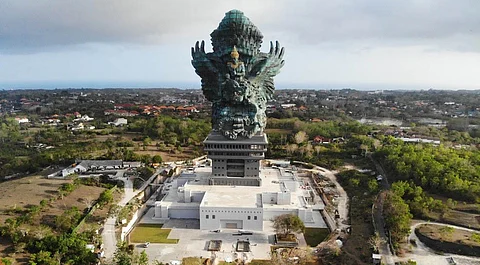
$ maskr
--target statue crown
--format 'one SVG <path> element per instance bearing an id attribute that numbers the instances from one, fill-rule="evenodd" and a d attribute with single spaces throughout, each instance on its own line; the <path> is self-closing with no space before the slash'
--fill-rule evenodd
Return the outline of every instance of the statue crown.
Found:
<path id="1" fill-rule="evenodd" d="M 237 59 L 239 58 L 239 54 L 237 50 L 235 45 L 234 44 L 232 52 L 230 53 L 231 57 Z"/>

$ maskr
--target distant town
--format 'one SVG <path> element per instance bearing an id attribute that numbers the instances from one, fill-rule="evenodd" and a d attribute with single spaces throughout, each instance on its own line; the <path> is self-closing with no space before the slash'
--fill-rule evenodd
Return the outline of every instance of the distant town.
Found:
<path id="1" fill-rule="evenodd" d="M 206 100 L 201 90 L 165 89 L 57 89 L 0 91 L 0 218 L 1 226 L 0 255 L 4 264 L 59 264 L 43 262 L 56 254 L 77 264 L 116 264 L 121 258 L 147 261 L 129 264 L 209 264 L 217 260 L 223 264 L 392 264 L 414 264 L 418 261 L 456 264 L 475 261 L 479 224 L 478 213 L 480 158 L 480 91 L 451 91 L 437 90 L 411 91 L 303 90 L 299 89 L 277 90 L 267 105 L 266 142 L 250 142 L 227 146 L 207 138 L 211 130 L 211 103 Z M 57 240 L 59 245 L 66 244 L 59 235 L 68 235 L 68 239 L 77 242 L 74 255 L 31 242 Z M 441 255 L 422 246 L 423 242 L 437 251 L 450 251 L 449 244 L 435 244 L 437 239 L 455 242 L 459 236 L 466 238 L 455 254 Z M 280 213 L 294 213 L 302 225 L 286 232 L 281 229 Z M 244 182 L 223 177 L 224 172 L 250 176 Z M 222 158 L 229 163 L 224 168 Z M 235 197 L 229 189 L 235 187 Z"/>

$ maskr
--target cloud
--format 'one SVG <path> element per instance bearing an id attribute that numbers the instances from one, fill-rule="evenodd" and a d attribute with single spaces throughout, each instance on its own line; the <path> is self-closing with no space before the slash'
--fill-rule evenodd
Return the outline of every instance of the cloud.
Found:
<path id="1" fill-rule="evenodd" d="M 170 1 L 149 1 L 119 0 L 115 1 L 75 0 L 52 1 L 42 0 L 2 0 L 0 4 L 0 52 L 13 53 L 36 52 L 92 43 L 127 43 L 160 45 L 164 43 L 175 43 L 188 38 L 192 43 L 198 39 L 209 39 L 209 33 L 217 27 L 225 12 L 231 9 L 241 9 L 260 29 L 268 40 L 275 38 L 280 40 L 285 39 L 291 44 L 328 45 L 343 43 L 350 45 L 369 42 L 365 46 L 425 45 L 433 48 L 463 51 L 480 51 L 480 1 L 476 0 L 398 0 L 390 1 L 378 0 L 332 1 L 304 0 L 300 1 L 274 0 L 250 1 L 246 0 L 204 1 L 192 0 Z"/>
<path id="2" fill-rule="evenodd" d="M 44 49 L 55 48 L 67 45 L 81 45 L 87 43 L 118 43 L 159 44 L 169 42 L 176 42 L 175 37 L 195 35 L 197 31 L 207 36 L 210 32 L 205 30 L 214 30 L 233 1 L 220 2 L 187 0 L 183 1 L 137 1 L 131 0 L 103 1 L 87 0 L 43 1 L 7 0 L 0 2 L 0 50 L 12 52 L 19 51 L 40 51 Z M 264 9 L 266 5 L 262 4 L 257 4 L 259 11 Z M 197 30 L 203 28 L 202 32 Z"/>
<path id="3" fill-rule="evenodd" d="M 429 45 L 438 47 L 442 49 L 450 49 L 462 51 L 480 51 L 480 17 L 477 12 L 480 8 L 480 1 L 472 0 L 458 1 L 436 0 L 426 0 L 418 1 L 414 0 L 396 1 L 369 0 L 343 1 L 326 1 L 320 2 L 312 0 L 304 0 L 295 8 L 282 8 L 280 17 L 285 17 L 289 23 L 283 23 L 284 33 L 297 42 L 312 45 L 336 43 L 368 42 L 374 45 L 396 46 L 417 45 Z M 272 30 L 275 26 L 275 21 L 268 26 Z"/>

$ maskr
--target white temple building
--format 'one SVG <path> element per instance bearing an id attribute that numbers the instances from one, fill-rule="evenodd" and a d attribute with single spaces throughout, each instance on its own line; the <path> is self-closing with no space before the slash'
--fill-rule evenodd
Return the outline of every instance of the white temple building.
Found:
<path id="1" fill-rule="evenodd" d="M 211 185 L 212 168 L 203 166 L 183 171 L 181 175 L 170 183 L 166 183 L 162 191 L 164 195 L 161 201 L 155 202 L 154 220 L 163 221 L 170 219 L 199 219 L 201 229 L 213 230 L 218 229 L 240 229 L 256 231 L 262 231 L 264 221 L 270 221 L 273 217 L 283 214 L 297 214 L 307 227 L 326 227 L 320 212 L 324 206 L 321 200 L 314 200 L 314 192 L 305 184 L 303 179 L 297 177 L 295 172 L 286 168 L 270 167 L 260 167 L 259 174 L 261 186 L 237 186 L 233 180 L 231 185 Z"/>

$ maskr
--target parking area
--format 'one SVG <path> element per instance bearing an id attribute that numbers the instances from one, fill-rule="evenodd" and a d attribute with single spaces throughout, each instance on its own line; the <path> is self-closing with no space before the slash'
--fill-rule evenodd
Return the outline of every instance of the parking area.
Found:
<path id="1" fill-rule="evenodd" d="M 173 228 L 168 238 L 176 239 L 180 239 L 178 244 L 157 244 L 151 243 L 148 248 L 144 248 L 143 244 L 137 244 L 135 248 L 139 251 L 145 250 L 151 261 L 156 260 L 166 263 L 170 263 L 175 260 L 182 260 L 183 257 L 213 257 L 215 256 L 221 260 L 233 260 L 237 258 L 244 260 L 261 259 L 270 259 L 270 246 L 274 240 L 273 238 L 274 232 L 271 221 L 264 222 L 264 231 L 260 232 L 254 231 L 252 235 L 237 235 L 239 230 L 233 229 L 225 229 L 218 232 L 196 229 L 196 225 L 191 222 L 195 220 L 168 220 L 164 227 Z M 250 242 L 250 252 L 236 252 L 236 242 L 241 240 Z M 220 251 L 207 251 L 210 240 L 222 240 Z M 300 242 L 304 241 L 302 236 Z"/>

